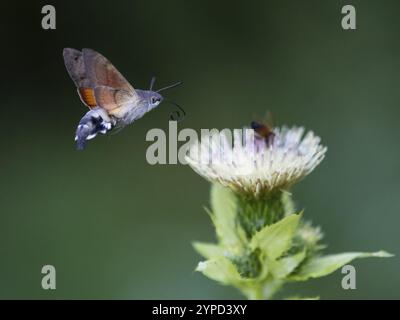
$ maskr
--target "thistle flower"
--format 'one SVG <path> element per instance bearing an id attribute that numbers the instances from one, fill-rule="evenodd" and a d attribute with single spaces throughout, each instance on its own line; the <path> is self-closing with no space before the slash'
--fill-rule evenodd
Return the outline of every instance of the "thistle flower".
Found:
<path id="1" fill-rule="evenodd" d="M 198 141 L 191 146 L 189 154 L 186 159 L 189 165 L 199 174 L 210 181 L 219 183 L 230 188 L 235 192 L 249 195 L 255 198 L 259 198 L 275 190 L 286 190 L 310 173 L 323 159 L 327 149 L 320 142 L 320 138 L 310 131 L 304 135 L 304 127 L 283 127 L 274 129 L 272 139 L 265 139 L 257 135 L 253 130 L 249 129 L 243 137 L 235 130 L 232 144 L 228 132 L 224 131 L 211 133 L 209 138 L 202 137 L 201 142 Z"/>
<path id="2" fill-rule="evenodd" d="M 303 218 L 303 213 L 296 212 L 290 193 L 285 191 L 310 173 L 324 158 L 327 148 L 321 145 L 319 137 L 310 132 L 304 134 L 305 130 L 301 127 L 283 127 L 269 131 L 266 135 L 254 130 L 243 132 L 234 131 L 233 138 L 230 130 L 212 132 L 191 146 L 185 160 L 199 174 L 213 183 L 211 191 L 211 207 L 208 211 L 215 227 L 217 239 L 217 244 L 196 242 L 193 247 L 207 260 L 199 262 L 196 270 L 208 277 L 221 283 L 235 287 L 250 299 L 270 299 L 285 283 L 322 277 L 331 273 L 357 258 L 376 257 L 391 257 L 386 251 L 368 253 L 358 252 L 325 255 L 321 254 L 325 246 L 319 243 L 323 235 L 319 227 L 314 227 Z"/>

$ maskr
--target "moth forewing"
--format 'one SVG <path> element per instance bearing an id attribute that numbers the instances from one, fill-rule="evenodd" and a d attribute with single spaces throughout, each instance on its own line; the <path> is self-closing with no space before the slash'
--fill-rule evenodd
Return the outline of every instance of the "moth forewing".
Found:
<path id="1" fill-rule="evenodd" d="M 77 88 L 84 87 L 91 87 L 90 82 L 86 75 L 86 70 L 84 64 L 82 53 L 81 51 L 71 48 L 65 48 L 63 51 L 63 56 L 65 65 L 68 73 L 75 84 Z"/>
<path id="2" fill-rule="evenodd" d="M 94 88 L 98 86 L 105 86 L 110 87 L 116 89 L 122 89 L 132 94 L 132 95 L 136 95 L 135 89 L 129 83 L 122 75 L 111 63 L 109 60 L 99 53 L 91 49 L 82 49 L 84 65 L 86 70 L 87 77 L 90 81 L 92 87 Z"/>

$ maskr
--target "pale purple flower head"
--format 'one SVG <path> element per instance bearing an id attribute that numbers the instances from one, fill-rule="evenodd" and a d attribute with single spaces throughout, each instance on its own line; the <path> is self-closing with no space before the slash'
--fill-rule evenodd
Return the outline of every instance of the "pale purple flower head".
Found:
<path id="1" fill-rule="evenodd" d="M 227 130 L 212 132 L 192 145 L 186 158 L 189 165 L 199 174 L 210 181 L 219 183 L 239 193 L 243 193 L 257 198 L 276 190 L 286 190 L 310 173 L 324 158 L 327 148 L 320 144 L 320 138 L 310 131 L 304 134 L 304 127 L 283 127 L 274 129 L 273 139 L 266 140 L 259 136 L 251 129 L 239 130 L 234 130 L 233 137 L 231 131 Z"/>

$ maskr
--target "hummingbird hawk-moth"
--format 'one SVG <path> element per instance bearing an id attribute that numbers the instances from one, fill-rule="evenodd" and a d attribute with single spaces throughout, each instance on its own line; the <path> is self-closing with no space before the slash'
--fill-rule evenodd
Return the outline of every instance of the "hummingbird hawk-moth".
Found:
<path id="1" fill-rule="evenodd" d="M 81 100 L 90 110 L 81 118 L 76 131 L 75 140 L 77 144 L 77 149 L 81 150 L 85 148 L 87 140 L 93 139 L 99 133 L 104 134 L 117 129 L 121 129 L 139 119 L 145 114 L 159 105 L 165 99 L 159 92 L 180 85 L 181 81 L 153 92 L 153 87 L 155 80 L 153 76 L 149 90 L 144 90 L 134 89 L 130 84 L 114 66 L 101 54 L 91 49 L 84 49 L 81 51 L 66 47 L 63 51 L 63 55 L 66 68 L 77 88 L 78 94 Z M 180 112 L 176 112 L 170 115 L 171 120 L 177 120 L 186 114 L 181 107 L 173 102 L 169 101 L 180 109 Z"/>

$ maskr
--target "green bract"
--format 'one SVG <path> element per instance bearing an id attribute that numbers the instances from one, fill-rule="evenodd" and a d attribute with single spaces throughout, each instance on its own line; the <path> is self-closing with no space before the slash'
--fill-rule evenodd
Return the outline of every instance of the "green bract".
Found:
<path id="1" fill-rule="evenodd" d="M 357 258 L 374 257 L 390 257 L 391 255 L 383 251 L 372 253 L 354 252 L 322 256 L 323 245 L 319 244 L 322 235 L 319 229 L 304 221 L 302 213 L 295 213 L 293 204 L 290 195 L 286 192 L 276 192 L 271 196 L 261 199 L 246 199 L 224 187 L 214 184 L 211 191 L 211 209 L 209 213 L 215 226 L 218 243 L 214 244 L 195 242 L 194 247 L 206 260 L 199 263 L 196 270 L 201 272 L 206 276 L 225 285 L 230 285 L 236 287 L 249 299 L 270 299 L 286 282 L 304 281 L 310 278 L 316 278 L 328 275 Z"/>

